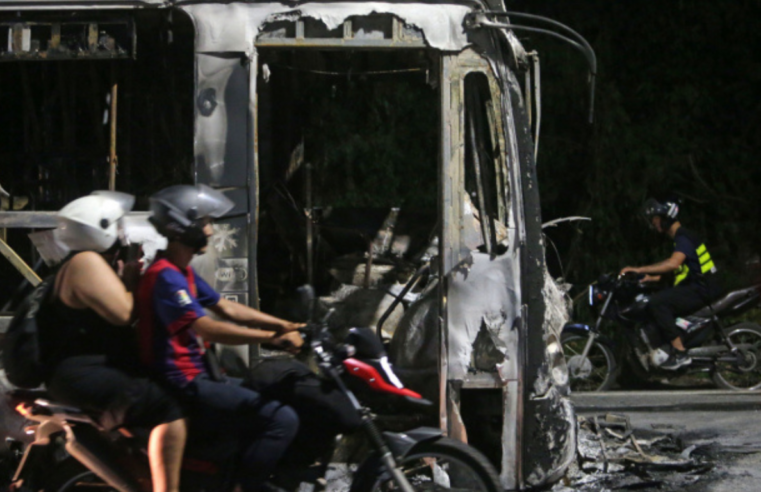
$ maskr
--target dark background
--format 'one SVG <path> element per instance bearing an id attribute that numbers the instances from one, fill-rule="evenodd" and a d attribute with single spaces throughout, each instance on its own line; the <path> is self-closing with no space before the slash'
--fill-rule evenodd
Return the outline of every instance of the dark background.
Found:
<path id="1" fill-rule="evenodd" d="M 527 50 L 538 50 L 542 64 L 542 127 L 537 161 L 544 221 L 571 215 L 591 216 L 592 222 L 563 225 L 545 231 L 559 251 L 560 263 L 550 243 L 547 250 L 552 273 L 581 288 L 604 272 L 658 261 L 670 255 L 671 241 L 649 230 L 639 211 L 648 196 L 674 193 L 682 199 L 681 223 L 703 236 L 728 288 L 752 281 L 761 237 L 758 220 L 761 203 L 761 168 L 758 164 L 761 131 L 761 1 L 710 2 L 706 1 L 577 1 L 527 0 L 507 2 L 508 10 L 544 15 L 570 26 L 584 36 L 596 51 L 598 62 L 595 124 L 587 124 L 588 103 L 587 66 L 580 52 L 550 37 L 517 32 Z"/>
<path id="2" fill-rule="evenodd" d="M 557 40 L 541 35 L 516 32 L 528 50 L 538 50 L 542 63 L 542 123 L 538 167 L 544 221 L 572 215 L 591 216 L 592 222 L 565 224 L 547 230 L 549 266 L 554 277 L 561 276 L 574 285 L 573 296 L 602 273 L 661 260 L 670 253 L 671 242 L 649 230 L 639 211 L 647 196 L 675 193 L 682 198 L 682 223 L 703 235 L 728 288 L 752 282 L 761 239 L 757 218 L 761 205 L 761 169 L 757 162 L 761 142 L 761 52 L 761 1 L 608 1 L 507 0 L 507 9 L 549 16 L 576 29 L 593 45 L 598 57 L 595 123 L 587 124 L 589 99 L 586 62 L 579 52 Z M 50 115 L 62 114 L 61 100 L 70 102 L 70 113 L 83 117 L 102 113 L 112 67 L 121 83 L 119 148 L 120 168 L 118 187 L 144 195 L 163 183 L 188 181 L 187 170 L 192 159 L 192 115 L 187 112 L 192 96 L 191 30 L 175 25 L 175 41 L 169 46 L 162 37 L 166 26 L 141 21 L 147 32 L 138 33 L 143 41 L 137 61 L 107 62 L 5 63 L 0 74 L 3 132 L 0 138 L 0 181 L 11 193 L 31 195 L 33 209 L 58 209 L 79 186 L 88 189 L 105 187 L 106 126 L 76 135 L 93 148 L 90 161 L 67 176 L 67 183 L 47 183 L 56 196 L 46 202 L 37 191 L 46 175 L 61 176 L 50 168 L 67 163 L 58 131 L 62 126 Z M 4 286 L 16 285 L 22 278 L 3 261 L 0 267 Z M 386 95 L 387 106 L 395 107 L 406 100 L 405 86 Z M 175 66 L 164 63 L 161 49 L 180 50 Z M 362 143 L 340 141 L 347 156 L 362 150 Z M 97 99 L 55 98 L 64 91 L 70 94 L 97 94 Z M 29 243 L 18 230 L 9 239 L 14 247 Z M 377 170 L 396 157 L 375 155 Z M 427 160 L 409 159 L 410 173 L 415 176 L 414 164 L 425 165 Z M 167 78 L 185 84 L 181 88 L 165 82 Z M 386 181 L 409 179 L 402 176 L 385 176 Z M 92 83 L 103 87 L 93 92 Z M 175 166 L 156 165 L 174 161 Z"/>

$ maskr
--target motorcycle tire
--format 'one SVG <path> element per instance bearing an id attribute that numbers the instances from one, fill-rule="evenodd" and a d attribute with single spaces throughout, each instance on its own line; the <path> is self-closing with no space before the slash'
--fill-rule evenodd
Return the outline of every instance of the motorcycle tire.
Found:
<path id="1" fill-rule="evenodd" d="M 497 472 L 487 458 L 473 447 L 447 437 L 442 437 L 435 440 L 423 442 L 414 447 L 412 451 L 398 462 L 408 480 L 416 492 L 455 490 L 467 490 L 471 492 L 503 492 Z M 355 474 L 350 492 L 375 492 L 400 490 L 376 458 L 370 458 L 362 464 Z"/>
<path id="2" fill-rule="evenodd" d="M 751 322 L 742 322 L 724 329 L 725 334 L 733 343 L 742 347 L 746 357 L 746 363 L 739 367 L 736 363 L 723 362 L 717 362 L 712 377 L 716 386 L 723 389 L 742 391 L 752 391 L 761 390 L 761 326 Z"/>
<path id="3" fill-rule="evenodd" d="M 593 391 L 605 391 L 610 389 L 616 381 L 619 368 L 614 352 L 609 346 L 598 339 L 594 342 L 586 359 L 580 363 L 589 364 L 589 375 L 582 377 L 572 377 L 572 364 L 577 364 L 589 337 L 576 333 L 564 333 L 561 338 L 562 347 L 569 373 L 569 385 L 572 392 Z"/>

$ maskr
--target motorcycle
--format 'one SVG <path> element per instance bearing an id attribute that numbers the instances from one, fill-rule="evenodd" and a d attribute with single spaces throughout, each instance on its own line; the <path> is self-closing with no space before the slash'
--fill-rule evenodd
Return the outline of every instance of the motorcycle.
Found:
<path id="1" fill-rule="evenodd" d="M 571 391 L 606 391 L 626 376 L 633 382 L 640 385 L 650 380 L 669 380 L 689 374 L 708 373 L 717 388 L 736 390 L 761 390 L 761 325 L 744 321 L 725 327 L 722 320 L 739 315 L 758 305 L 760 300 L 761 285 L 735 290 L 689 315 L 676 318 L 676 324 L 683 332 L 683 341 L 693 362 L 675 372 L 659 368 L 668 357 L 668 341 L 662 339 L 660 332 L 650 319 L 646 311 L 652 288 L 642 283 L 640 275 L 630 273 L 622 276 L 604 275 L 594 284 L 589 286 L 589 305 L 600 310 L 594 326 L 570 322 L 564 326 L 561 340 L 569 371 Z M 604 320 L 613 321 L 611 332 L 603 332 L 601 328 Z"/>
<path id="2" fill-rule="evenodd" d="M 437 428 L 419 427 L 402 433 L 379 430 L 373 410 L 360 402 L 360 393 L 351 390 L 358 384 L 374 395 L 422 406 L 432 405 L 418 394 L 402 385 L 388 362 L 382 343 L 371 329 L 351 329 L 343 343 L 336 343 L 328 330 L 327 319 L 332 311 L 318 323 L 309 324 L 301 331 L 318 367 L 322 379 L 338 387 L 361 417 L 362 424 L 359 431 L 363 436 L 369 453 L 346 482 L 329 489 L 354 492 L 393 491 L 414 492 L 436 490 L 495 492 L 502 490 L 496 471 L 485 456 L 470 446 L 446 437 Z M 24 448 L 20 442 L 9 442 L 18 462 L 10 489 L 17 491 L 65 492 L 95 487 L 124 492 L 150 491 L 150 476 L 145 450 L 146 439 L 133 429 L 107 432 L 98 426 L 97 419 L 76 408 L 57 404 L 47 399 L 44 392 L 19 390 L 9 394 L 9 402 L 28 420 L 34 422 L 25 429 L 35 440 Z M 235 489 L 232 444 L 221 438 L 203 449 L 186 449 L 181 479 L 182 491 L 226 491 Z M 288 471 L 303 475 L 303 482 L 291 490 L 324 490 L 328 467 L 327 463 L 310 469 Z"/>

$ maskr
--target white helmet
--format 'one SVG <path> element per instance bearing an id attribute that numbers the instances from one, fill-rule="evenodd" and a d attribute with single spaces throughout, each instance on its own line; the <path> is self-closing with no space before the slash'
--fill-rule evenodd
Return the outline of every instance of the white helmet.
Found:
<path id="1" fill-rule="evenodd" d="M 73 251 L 90 251 L 103 252 L 111 248 L 119 237 L 120 219 L 130 211 L 134 204 L 134 196 L 125 193 L 108 191 L 95 191 L 91 195 L 76 199 L 65 206 L 58 212 L 56 235 L 57 240 Z"/>

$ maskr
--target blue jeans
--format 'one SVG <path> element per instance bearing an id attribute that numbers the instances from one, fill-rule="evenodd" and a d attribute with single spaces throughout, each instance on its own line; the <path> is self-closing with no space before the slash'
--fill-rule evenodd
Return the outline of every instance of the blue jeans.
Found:
<path id="1" fill-rule="evenodd" d="M 207 440 L 211 442 L 221 439 L 234 438 L 240 445 L 239 453 L 238 480 L 244 491 L 258 491 L 285 452 L 295 436 L 299 425 L 298 416 L 292 408 L 277 401 L 263 400 L 258 392 L 241 386 L 242 380 L 229 378 L 225 381 L 213 381 L 206 375 L 200 375 L 181 390 L 190 415 L 190 440 L 197 442 Z"/>

